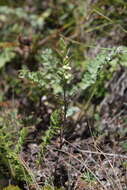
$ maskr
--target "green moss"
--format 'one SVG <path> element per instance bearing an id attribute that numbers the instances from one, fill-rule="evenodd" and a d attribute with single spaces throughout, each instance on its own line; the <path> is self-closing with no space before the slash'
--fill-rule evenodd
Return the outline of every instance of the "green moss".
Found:
<path id="1" fill-rule="evenodd" d="M 2 190 L 21 190 L 18 186 L 10 185 L 6 187 Z"/>
<path id="2" fill-rule="evenodd" d="M 59 188 L 50 186 L 51 185 L 48 185 L 44 186 L 42 190 L 65 190 L 63 188 Z"/>

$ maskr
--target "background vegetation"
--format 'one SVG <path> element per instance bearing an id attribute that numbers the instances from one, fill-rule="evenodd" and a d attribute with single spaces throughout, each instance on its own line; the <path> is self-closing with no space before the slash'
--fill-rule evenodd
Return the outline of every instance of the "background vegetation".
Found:
<path id="1" fill-rule="evenodd" d="M 127 155 L 127 93 L 127 43 L 126 39 L 127 31 L 126 19 L 127 15 L 127 2 L 123 0 L 69 0 L 33 0 L 20 1 L 14 0 L 1 0 L 0 3 L 0 190 L 40 189 L 49 190 L 61 190 L 66 189 L 71 190 L 113 189 L 126 190 L 127 186 L 127 161 L 126 163 Z"/>

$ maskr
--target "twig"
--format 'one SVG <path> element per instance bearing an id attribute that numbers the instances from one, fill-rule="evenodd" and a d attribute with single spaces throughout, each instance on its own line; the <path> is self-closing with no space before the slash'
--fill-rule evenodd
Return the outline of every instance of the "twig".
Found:
<path id="1" fill-rule="evenodd" d="M 73 145 L 66 140 L 64 138 L 65 143 L 66 142 L 74 148 L 76 148 L 79 152 L 84 153 L 91 154 L 95 154 L 107 156 L 113 157 L 117 157 L 125 159 L 127 159 L 127 156 L 125 155 L 120 154 L 108 153 L 102 152 L 100 149 L 100 152 L 87 150 L 82 150 Z"/>
<path id="2" fill-rule="evenodd" d="M 73 155 L 72 154 L 62 150 L 57 149 L 53 149 L 59 151 L 62 153 L 64 153 L 73 158 L 79 162 L 91 173 L 102 186 L 105 190 L 107 190 L 107 189 L 99 179 L 89 167 L 83 162 Z"/>

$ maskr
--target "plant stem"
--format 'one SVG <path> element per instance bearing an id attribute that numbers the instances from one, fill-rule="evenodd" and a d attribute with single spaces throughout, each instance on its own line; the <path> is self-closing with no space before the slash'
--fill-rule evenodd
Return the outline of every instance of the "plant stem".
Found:
<path id="1" fill-rule="evenodd" d="M 62 148 L 63 144 L 63 140 L 64 130 L 66 125 L 67 115 L 67 98 L 66 91 L 67 85 L 66 82 L 63 86 L 63 121 L 62 126 L 60 132 L 60 148 Z"/>

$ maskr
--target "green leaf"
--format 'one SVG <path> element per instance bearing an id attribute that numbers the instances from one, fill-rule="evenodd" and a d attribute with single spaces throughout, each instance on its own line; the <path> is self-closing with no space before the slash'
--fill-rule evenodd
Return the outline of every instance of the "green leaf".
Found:
<path id="1" fill-rule="evenodd" d="M 12 52 L 13 51 L 9 48 L 6 48 L 1 52 L 0 57 L 0 69 L 4 67 L 7 62 L 9 62 L 14 58 L 15 54 L 16 53 Z"/>

